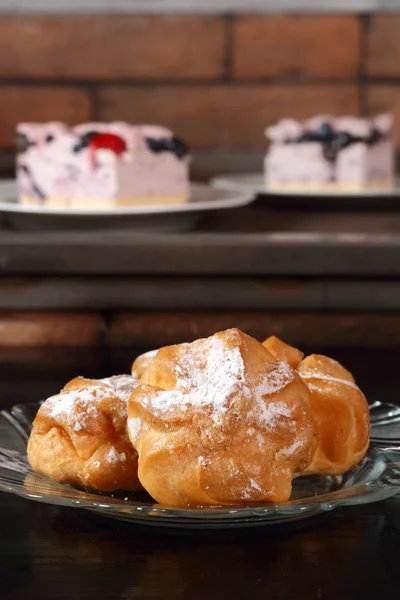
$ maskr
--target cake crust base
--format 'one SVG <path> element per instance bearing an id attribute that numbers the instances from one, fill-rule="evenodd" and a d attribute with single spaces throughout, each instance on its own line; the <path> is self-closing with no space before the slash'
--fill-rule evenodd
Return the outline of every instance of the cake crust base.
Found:
<path id="1" fill-rule="evenodd" d="M 323 193 L 332 192 L 355 193 L 359 193 L 365 191 L 373 191 L 390 190 L 395 187 L 395 182 L 390 179 L 370 183 L 348 184 L 334 182 L 318 183 L 306 183 L 302 182 L 296 183 L 266 183 L 266 191 L 289 192 L 313 192 L 311 193 L 319 192 Z"/>
<path id="2" fill-rule="evenodd" d="M 25 195 L 20 195 L 19 202 L 23 205 L 36 206 L 40 205 L 48 208 L 61 209 L 87 209 L 94 210 L 126 208 L 136 206 L 164 206 L 181 205 L 188 202 L 189 198 L 187 192 L 180 195 L 160 195 L 137 197 L 125 197 L 102 200 L 98 199 L 82 197 L 77 197 L 68 199 L 62 198 L 50 197 L 43 200 L 36 197 Z"/>

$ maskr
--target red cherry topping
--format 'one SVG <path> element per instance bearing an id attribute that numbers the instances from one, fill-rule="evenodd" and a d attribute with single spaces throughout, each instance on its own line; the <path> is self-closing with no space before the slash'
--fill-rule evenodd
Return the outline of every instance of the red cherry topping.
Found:
<path id="1" fill-rule="evenodd" d="M 124 139 L 117 135 L 109 133 L 98 133 L 90 139 L 89 148 L 94 152 L 100 149 L 107 149 L 112 151 L 119 156 L 127 150 L 127 145 Z"/>

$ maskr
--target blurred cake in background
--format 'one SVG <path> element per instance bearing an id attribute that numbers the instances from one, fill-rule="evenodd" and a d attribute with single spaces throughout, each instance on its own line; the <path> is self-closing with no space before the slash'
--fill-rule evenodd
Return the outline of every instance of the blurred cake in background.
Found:
<path id="1" fill-rule="evenodd" d="M 32 123 L 20 123 L 17 128 L 17 180 L 20 202 L 26 204 L 41 204 L 49 207 L 90 209 L 123 207 L 134 205 L 160 205 L 185 203 L 189 198 L 189 158 L 187 146 L 166 128 L 155 126 L 133 126 L 123 122 L 107 123 L 89 123 L 70 128 L 62 123 L 51 122 L 46 124 Z"/>
<path id="2" fill-rule="evenodd" d="M 323 191 L 331 189 L 341 191 L 356 191 L 366 189 L 381 189 L 393 187 L 395 180 L 395 163 L 394 148 L 392 140 L 393 118 L 388 114 L 383 114 L 374 118 L 336 117 L 321 115 L 302 122 L 289 119 L 282 120 L 274 126 L 267 128 L 266 135 L 270 144 L 265 160 L 265 171 L 266 181 L 268 189 Z"/>

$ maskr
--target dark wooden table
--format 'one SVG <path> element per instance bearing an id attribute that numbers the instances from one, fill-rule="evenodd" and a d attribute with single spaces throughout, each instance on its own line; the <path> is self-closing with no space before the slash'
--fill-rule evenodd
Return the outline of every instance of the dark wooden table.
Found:
<path id="1" fill-rule="evenodd" d="M 341 509 L 288 529 L 261 529 L 238 532 L 219 532 L 179 533 L 168 530 L 127 526 L 94 517 L 82 510 L 53 507 L 23 500 L 0 492 L 0 600 L 112 600 L 226 599 L 317 600 L 363 600 L 367 598 L 398 599 L 400 591 L 400 497 L 373 505 Z M 118 365 L 97 350 L 0 351 L 0 408 L 18 401 L 37 400 L 58 390 L 65 381 L 78 373 L 94 377 L 128 369 L 131 357 L 121 355 Z M 360 349 L 346 364 L 356 370 L 367 393 L 376 392 L 379 378 L 396 389 L 398 356 L 382 370 L 370 368 L 378 364 L 371 355 L 366 360 Z"/>
<path id="2" fill-rule="evenodd" d="M 251 531 L 241 535 L 228 532 L 176 535 L 167 531 L 126 527 L 92 519 L 84 511 L 46 506 L 0 494 L 0 569 L 1 599 L 6 600 L 24 600 L 31 598 L 46 600 L 176 599 L 187 600 L 221 599 L 326 600 L 363 600 L 367 598 L 398 598 L 400 590 L 400 544 L 399 515 L 391 517 L 391 512 L 399 512 L 400 502 L 390 501 L 380 504 L 337 511 L 324 518 L 310 521 L 305 529 L 294 531 Z"/>

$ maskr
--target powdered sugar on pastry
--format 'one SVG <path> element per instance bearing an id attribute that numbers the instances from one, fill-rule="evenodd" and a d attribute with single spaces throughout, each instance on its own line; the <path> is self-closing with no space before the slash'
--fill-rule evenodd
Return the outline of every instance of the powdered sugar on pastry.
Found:
<path id="1" fill-rule="evenodd" d="M 254 479 L 250 478 L 250 485 L 252 489 L 258 491 L 258 492 L 262 492 L 262 488 L 259 485 Z"/>
<path id="2" fill-rule="evenodd" d="M 290 368 L 288 364 L 283 362 L 279 362 L 275 364 L 272 364 L 270 372 L 256 388 L 254 408 L 248 414 L 249 418 L 257 421 L 264 428 L 271 429 L 283 418 L 287 420 L 292 418 L 292 412 L 288 405 L 281 401 L 265 403 L 265 397 L 275 394 L 294 381 L 295 377 L 294 371 Z"/>
<path id="3" fill-rule="evenodd" d="M 48 399 L 42 408 L 53 418 L 57 419 L 64 416 L 73 430 L 78 433 L 85 428 L 85 422 L 87 417 L 94 414 L 96 402 L 101 401 L 111 396 L 115 396 L 119 399 L 127 402 L 133 390 L 138 384 L 137 380 L 128 375 L 122 375 L 100 380 L 90 383 L 91 380 L 81 379 L 88 382 L 88 387 L 65 389 L 58 394 Z M 78 403 L 81 410 L 76 410 Z"/>
<path id="4" fill-rule="evenodd" d="M 181 356 L 175 367 L 176 383 L 176 389 L 171 391 L 159 391 L 150 401 L 153 409 L 159 414 L 179 409 L 184 411 L 188 406 L 208 408 L 211 412 L 211 417 L 215 422 L 219 421 L 227 411 L 230 397 L 242 387 L 245 394 L 249 391 L 243 384 L 245 373 L 244 364 L 239 348 L 229 348 L 222 339 L 212 337 L 205 344 L 203 361 L 188 353 Z"/>
<path id="5" fill-rule="evenodd" d="M 271 369 L 267 376 L 257 388 L 257 394 L 262 397 L 274 394 L 282 389 L 294 380 L 295 374 L 292 368 L 285 362 L 278 362 L 271 365 Z"/>
<path id="6" fill-rule="evenodd" d="M 280 457 L 285 457 L 293 455 L 296 451 L 303 447 L 304 443 L 303 439 L 299 438 L 294 441 L 288 448 L 284 448 L 279 451 L 276 456 L 279 458 Z"/>
<path id="7" fill-rule="evenodd" d="M 273 428 L 280 419 L 284 418 L 286 421 L 292 417 L 292 413 L 288 406 L 282 402 L 271 402 L 266 404 L 261 401 L 258 401 L 253 409 L 248 414 L 248 418 L 258 420 L 259 424 L 268 429 Z"/>
<path id="8" fill-rule="evenodd" d="M 115 448 L 116 447 L 111 447 L 108 453 L 105 457 L 105 460 L 111 463 L 120 462 L 118 461 L 125 462 L 126 460 L 126 455 L 124 452 L 120 453 L 119 454 Z"/>
<path id="9" fill-rule="evenodd" d="M 134 377 L 130 375 L 118 375 L 107 378 L 101 379 L 100 378 L 99 382 L 109 386 L 118 397 L 123 400 L 128 401 L 129 398 L 133 390 L 139 385 L 139 381 Z"/>
<path id="10" fill-rule="evenodd" d="M 270 369 L 255 391 L 250 389 L 250 383 L 246 379 L 245 368 L 241 352 L 239 347 L 229 347 L 224 339 L 213 336 L 204 342 L 204 352 L 200 357 L 194 353 L 182 353 L 175 366 L 176 389 L 168 391 L 158 391 L 156 395 L 142 400 L 144 405 L 150 403 L 153 410 L 159 415 L 178 410 L 185 412 L 189 406 L 207 408 L 214 423 L 219 424 L 228 410 L 230 399 L 239 392 L 242 396 L 254 399 L 254 408 L 248 412 L 248 417 L 259 422 L 262 427 L 273 427 L 278 420 L 283 418 L 290 419 L 292 415 L 290 409 L 282 402 L 275 402 L 265 403 L 264 398 L 277 393 L 294 380 L 295 374 L 288 364 L 283 362 L 270 364 Z"/>
<path id="11" fill-rule="evenodd" d="M 261 494 L 263 493 L 263 491 L 259 484 L 252 478 L 249 478 L 249 484 L 242 492 L 242 499 L 245 500 L 254 500 L 254 492 Z"/>
<path id="12" fill-rule="evenodd" d="M 128 419 L 128 426 L 130 434 L 132 441 L 135 441 L 140 432 L 142 427 L 142 423 L 140 418 L 137 417 L 133 417 Z"/>
<path id="13" fill-rule="evenodd" d="M 48 399 L 44 407 L 48 410 L 50 416 L 56 419 L 63 415 L 70 415 L 76 406 L 77 402 L 88 404 L 88 409 L 93 402 L 99 401 L 107 397 L 108 394 L 102 389 L 92 387 L 94 388 L 76 389 L 65 391 Z"/>
<path id="14" fill-rule="evenodd" d="M 94 405 L 105 398 L 110 395 L 102 388 L 91 388 L 66 390 L 55 396 L 48 399 L 41 409 L 49 415 L 49 416 L 57 421 L 61 418 L 65 418 L 69 426 L 77 433 L 85 429 L 87 418 L 95 413 Z M 79 402 L 80 410 L 76 410 Z"/>

